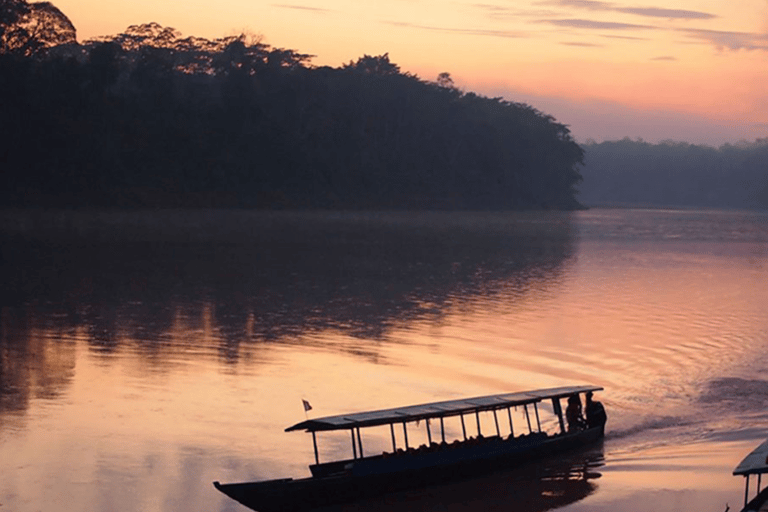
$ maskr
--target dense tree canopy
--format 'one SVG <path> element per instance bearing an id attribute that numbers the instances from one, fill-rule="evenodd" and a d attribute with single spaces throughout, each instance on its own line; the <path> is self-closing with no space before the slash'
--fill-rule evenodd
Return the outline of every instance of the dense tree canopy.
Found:
<path id="1" fill-rule="evenodd" d="M 32 4 L 3 0 L 3 50 L 0 56 L 0 95 L 15 102 L 3 101 L 0 155 L 4 164 L 2 204 L 13 206 L 206 206 L 276 208 L 311 208 L 570 209 L 580 207 L 575 198 L 583 154 L 565 126 L 527 105 L 456 90 L 447 72 L 431 83 L 403 71 L 386 56 L 365 56 L 339 68 L 313 67 L 310 55 L 266 45 L 258 38 L 241 36 L 220 39 L 184 38 L 176 31 L 153 23 L 130 27 L 124 33 L 78 45 L 64 15 L 49 23 L 60 38 L 28 32 L 34 42 L 19 43 L 14 33 L 27 24 L 31 11 L 60 12 L 49 4 Z"/>
<path id="2" fill-rule="evenodd" d="M 37 55 L 53 47 L 76 43 L 76 30 L 70 20 L 57 8 L 49 2 L 42 2 L 28 3 L 24 0 L 0 0 L 0 53 L 27 56 Z"/>

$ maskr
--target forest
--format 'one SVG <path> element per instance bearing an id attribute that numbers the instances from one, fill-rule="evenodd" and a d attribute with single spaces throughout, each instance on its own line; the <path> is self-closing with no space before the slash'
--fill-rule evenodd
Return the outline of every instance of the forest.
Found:
<path id="1" fill-rule="evenodd" d="M 129 27 L 124 33 L 78 43 L 74 25 L 50 2 L 28 3 L 24 0 L 0 0 L 0 119 L 0 156 L 4 169 L 0 183 L 0 207 L 113 208 L 202 207 L 276 209 L 470 209 L 475 210 L 580 209 L 576 196 L 584 154 L 564 124 L 528 105 L 461 91 L 444 72 L 433 82 L 401 70 L 387 55 L 363 56 L 337 68 L 311 65 L 312 56 L 295 50 L 273 47 L 256 38 L 244 35 L 212 40 L 182 36 L 176 30 L 151 23 Z"/>
<path id="2" fill-rule="evenodd" d="M 644 141 L 625 139 L 619 141 L 591 142 L 584 145 L 585 165 L 581 171 L 583 178 L 579 200 L 588 206 L 622 206 L 693 207 L 740 209 L 768 209 L 768 139 L 758 139 L 754 141 L 723 145 L 718 148 L 708 146 L 669 141 L 653 144 Z"/>

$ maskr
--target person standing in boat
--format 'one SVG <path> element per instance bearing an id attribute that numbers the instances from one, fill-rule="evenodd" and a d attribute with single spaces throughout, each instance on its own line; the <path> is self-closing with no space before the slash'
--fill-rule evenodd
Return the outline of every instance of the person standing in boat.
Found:
<path id="1" fill-rule="evenodd" d="M 578 394 L 574 394 L 568 397 L 568 405 L 566 409 L 566 417 L 568 424 L 568 431 L 571 432 L 582 430 L 585 426 L 585 422 L 582 413 L 582 406 Z"/>
<path id="2" fill-rule="evenodd" d="M 604 408 L 601 402 L 592 399 L 593 393 L 590 391 L 586 393 L 586 406 L 585 410 L 586 414 L 586 423 L 588 428 L 599 427 L 603 428 L 607 420 L 607 416 Z"/>

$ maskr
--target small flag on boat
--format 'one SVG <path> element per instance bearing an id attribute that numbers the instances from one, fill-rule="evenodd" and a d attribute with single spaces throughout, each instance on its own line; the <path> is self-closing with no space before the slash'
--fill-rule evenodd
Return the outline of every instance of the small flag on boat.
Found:
<path id="1" fill-rule="evenodd" d="M 306 400 L 302 399 L 303 405 L 305 412 L 306 412 L 313 409 L 310 403 Z"/>

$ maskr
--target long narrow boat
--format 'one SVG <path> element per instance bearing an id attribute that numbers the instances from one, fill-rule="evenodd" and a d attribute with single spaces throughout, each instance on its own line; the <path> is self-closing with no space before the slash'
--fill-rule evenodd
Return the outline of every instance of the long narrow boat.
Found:
<path id="1" fill-rule="evenodd" d="M 597 386 L 584 385 L 518 392 L 431 403 L 397 408 L 309 419 L 287 428 L 286 432 L 303 430 L 312 434 L 315 463 L 309 466 L 311 477 L 297 479 L 289 478 L 264 481 L 226 484 L 213 483 L 218 490 L 257 512 L 309 509 L 452 480 L 514 466 L 526 461 L 590 444 L 603 437 L 605 423 L 589 426 L 566 425 L 561 400 L 604 389 Z M 352 447 L 352 458 L 320 463 L 316 432 L 340 431 L 349 430 Z M 392 451 L 374 455 L 364 455 L 361 428 L 389 426 L 392 440 Z M 415 448 L 409 445 L 407 423 L 424 422 L 428 444 Z M 550 401 L 557 432 L 548 434 L 542 428 L 540 403 Z M 449 443 L 446 439 L 445 420 L 457 417 L 461 423 L 462 438 Z M 495 432 L 485 437 L 481 431 L 480 413 L 493 413 Z M 522 407 L 527 432 L 516 434 L 511 410 Z M 506 410 L 509 423 L 509 436 L 501 435 L 498 412 Z M 464 416 L 476 417 L 477 437 L 468 437 Z M 433 440 L 430 420 L 440 421 L 440 441 Z M 405 446 L 397 447 L 395 426 L 401 427 Z"/>
<path id="2" fill-rule="evenodd" d="M 768 440 L 766 440 L 746 456 L 734 470 L 732 475 L 741 475 L 745 477 L 746 482 L 745 486 L 744 505 L 742 512 L 768 512 L 768 487 L 761 489 L 761 475 L 768 472 Z M 756 490 L 755 495 L 750 501 L 750 476 L 757 475 Z"/>

